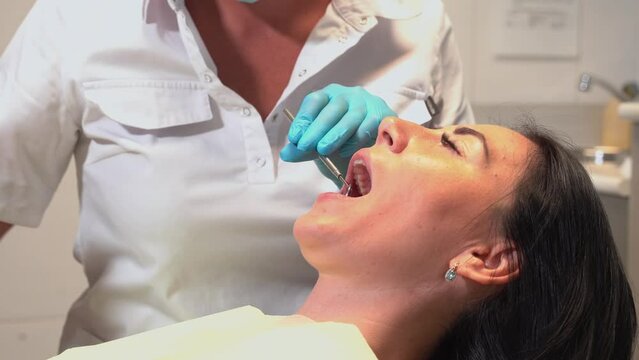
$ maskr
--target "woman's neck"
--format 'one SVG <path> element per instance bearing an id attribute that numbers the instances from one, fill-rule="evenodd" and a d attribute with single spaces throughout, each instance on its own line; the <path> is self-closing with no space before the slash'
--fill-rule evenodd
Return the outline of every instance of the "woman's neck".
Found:
<path id="1" fill-rule="evenodd" d="M 389 289 L 372 287 L 368 284 L 358 284 L 338 278 L 320 275 L 318 281 L 302 307 L 298 310 L 298 314 L 303 315 L 315 321 L 331 321 L 351 323 L 357 326 L 371 348 L 379 359 L 413 359 L 422 358 L 432 352 L 446 330 L 457 316 L 459 311 L 434 289 L 423 289 L 419 290 L 397 288 Z"/>

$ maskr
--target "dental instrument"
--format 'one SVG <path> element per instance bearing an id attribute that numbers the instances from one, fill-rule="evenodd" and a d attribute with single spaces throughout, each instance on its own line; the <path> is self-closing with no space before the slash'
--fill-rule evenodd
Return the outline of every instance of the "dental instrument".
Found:
<path id="1" fill-rule="evenodd" d="M 322 155 L 318 155 L 319 158 L 329 171 L 337 178 L 346 186 L 346 191 L 345 195 L 348 196 L 351 191 L 351 186 L 345 179 L 342 174 L 332 161 L 327 157 Z M 286 107 L 283 111 L 288 119 L 292 123 L 295 117 Z"/>
<path id="2" fill-rule="evenodd" d="M 435 101 L 432 96 L 428 96 L 424 101 L 424 102 L 429 113 L 431 117 L 431 119 L 440 113 L 440 109 L 438 104 Z"/>

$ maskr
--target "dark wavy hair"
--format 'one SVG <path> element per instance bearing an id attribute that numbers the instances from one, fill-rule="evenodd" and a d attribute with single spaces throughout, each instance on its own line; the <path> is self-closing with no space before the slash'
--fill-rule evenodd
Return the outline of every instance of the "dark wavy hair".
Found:
<path id="1" fill-rule="evenodd" d="M 435 360 L 477 360 L 481 359 L 546 360 L 631 360 L 636 330 L 636 316 L 632 293 L 615 246 L 606 214 L 590 179 L 580 162 L 566 146 L 543 129 L 527 124 L 517 130 L 536 145 L 537 149 L 531 156 L 526 170 L 512 195 L 512 204 L 502 217 L 499 228 L 516 249 L 520 268 L 519 277 L 503 287 L 497 294 L 485 300 L 463 315 L 448 332 L 430 359 Z"/>

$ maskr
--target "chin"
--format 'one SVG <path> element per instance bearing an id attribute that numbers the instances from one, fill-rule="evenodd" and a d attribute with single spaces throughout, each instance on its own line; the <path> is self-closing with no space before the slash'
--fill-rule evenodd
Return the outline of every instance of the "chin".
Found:
<path id="1" fill-rule="evenodd" d="M 298 242 L 303 243 L 313 243 L 319 241 L 323 238 L 326 238 L 332 223 L 335 225 L 332 221 L 328 220 L 326 216 L 317 215 L 311 210 L 301 216 L 294 222 L 293 233 Z"/>
<path id="2" fill-rule="evenodd" d="M 314 249 L 320 247 L 326 247 L 338 243 L 343 243 L 343 239 L 345 234 L 349 233 L 349 229 L 345 228 L 345 219 L 340 216 L 334 215 L 324 211 L 318 211 L 314 208 L 301 216 L 295 221 L 293 229 L 293 234 L 302 250 L 307 249 Z"/>
<path id="3" fill-rule="evenodd" d="M 326 248 L 325 235 L 325 227 L 317 222 L 317 218 L 313 216 L 312 211 L 309 211 L 298 218 L 295 222 L 293 228 L 293 234 L 298 244 L 303 257 L 312 267 L 319 271 L 318 264 L 320 265 L 324 262 L 327 255 L 325 253 Z"/>

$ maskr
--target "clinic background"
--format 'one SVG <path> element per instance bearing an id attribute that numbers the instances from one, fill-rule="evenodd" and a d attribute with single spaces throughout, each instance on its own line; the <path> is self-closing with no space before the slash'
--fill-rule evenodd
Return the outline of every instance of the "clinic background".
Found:
<path id="1" fill-rule="evenodd" d="M 444 0 L 447 10 L 452 20 L 464 67 L 465 89 L 479 123 L 488 121 L 508 124 L 521 117 L 522 112 L 534 115 L 537 121 L 569 137 L 578 146 L 593 146 L 599 144 L 601 129 L 601 119 L 605 106 L 611 99 L 609 94 L 596 87 L 588 93 L 580 93 L 577 89 L 579 74 L 584 71 L 599 75 L 616 86 L 628 81 L 639 81 L 639 44 L 636 40 L 639 30 L 639 0 L 581 0 L 579 23 L 578 57 L 564 59 L 540 58 L 503 59 L 495 57 L 492 50 L 491 7 L 503 0 Z M 49 208 L 39 229 L 13 228 L 0 244 L 0 359 L 42 359 L 55 354 L 61 329 L 69 306 L 86 286 L 81 268 L 72 257 L 72 248 L 77 221 L 78 205 L 76 190 L 75 168 L 72 163 Z M 0 50 L 4 48 L 35 0 L 0 0 Z M 622 196 L 603 196 L 617 237 L 624 237 L 627 218 L 627 199 Z"/>

